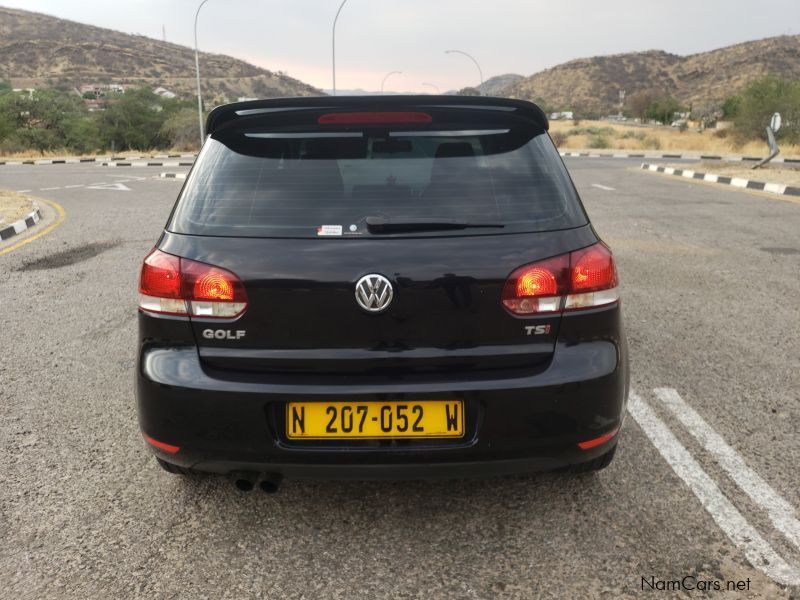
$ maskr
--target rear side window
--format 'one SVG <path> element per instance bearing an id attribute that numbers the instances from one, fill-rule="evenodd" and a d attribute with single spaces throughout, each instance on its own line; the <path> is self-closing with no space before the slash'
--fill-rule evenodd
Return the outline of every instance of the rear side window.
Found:
<path id="1" fill-rule="evenodd" d="M 500 228 L 470 229 L 469 234 L 483 234 L 564 229 L 585 225 L 587 220 L 555 147 L 545 132 L 519 120 L 495 118 L 485 126 L 464 127 L 464 119 L 454 123 L 395 126 L 310 126 L 292 127 L 244 125 L 216 133 L 207 141 L 185 186 L 169 227 L 172 232 L 199 235 L 261 237 L 370 236 L 367 218 L 453 220 L 504 226 Z M 438 235 L 464 235 L 462 231 L 434 232 Z M 429 231 L 411 235 L 432 235 Z"/>

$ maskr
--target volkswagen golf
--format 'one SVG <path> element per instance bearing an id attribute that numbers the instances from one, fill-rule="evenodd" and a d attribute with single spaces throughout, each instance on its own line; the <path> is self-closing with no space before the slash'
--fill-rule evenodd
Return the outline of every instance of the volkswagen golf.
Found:
<path id="1" fill-rule="evenodd" d="M 209 472 L 229 475 L 241 490 L 276 491 L 282 478 L 415 478 L 496 475 L 542 470 L 594 471 L 608 466 L 614 455 L 627 404 L 628 362 L 614 257 L 593 228 L 548 131 L 548 119 L 538 106 L 518 99 L 422 96 L 297 98 L 248 101 L 217 107 L 207 118 L 207 138 L 156 245 L 142 263 L 139 285 L 139 328 L 136 388 L 141 429 L 160 466 L 174 474 Z"/>

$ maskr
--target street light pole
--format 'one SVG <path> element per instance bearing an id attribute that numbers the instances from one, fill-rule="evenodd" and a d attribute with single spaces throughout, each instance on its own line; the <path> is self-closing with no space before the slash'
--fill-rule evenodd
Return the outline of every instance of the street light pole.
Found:
<path id="1" fill-rule="evenodd" d="M 336 56 L 335 58 L 336 47 L 335 43 L 336 27 L 339 15 L 347 0 L 343 0 L 337 11 L 333 22 L 332 33 L 332 69 L 333 91 L 333 96 L 336 96 Z"/>
<path id="2" fill-rule="evenodd" d="M 424 82 L 420 85 L 430 87 L 434 89 L 435 89 L 437 95 L 440 94 L 440 90 L 438 86 L 434 85 L 435 84 L 427 83 Z"/>
<path id="3" fill-rule="evenodd" d="M 470 59 L 475 65 L 479 73 L 480 83 L 482 87 L 484 81 L 482 71 L 480 66 L 478 62 L 474 57 L 467 53 L 463 51 L 457 50 L 448 50 L 444 53 L 449 54 L 454 53 L 463 55 Z"/>
<path id="4" fill-rule="evenodd" d="M 385 94 L 384 93 L 384 86 L 387 79 L 392 75 L 398 74 L 402 74 L 402 72 L 398 71 L 392 71 L 388 73 L 387 73 L 383 79 L 381 85 L 381 95 Z"/>
<path id="5" fill-rule="evenodd" d="M 199 55 L 197 36 L 197 27 L 198 19 L 201 8 L 205 5 L 208 0 L 202 0 L 197 9 L 194 22 L 195 61 L 198 109 L 200 140 L 200 148 L 203 144 L 205 135 L 204 130 L 202 99 L 200 78 Z"/>

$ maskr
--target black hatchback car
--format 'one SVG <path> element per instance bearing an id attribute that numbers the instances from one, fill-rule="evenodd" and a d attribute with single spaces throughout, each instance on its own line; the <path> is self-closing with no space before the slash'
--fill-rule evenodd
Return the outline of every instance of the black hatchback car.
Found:
<path id="1" fill-rule="evenodd" d="M 575 188 L 549 136 L 546 115 L 532 103 L 508 99 L 440 96 L 282 98 L 217 107 L 208 117 L 208 137 L 186 181 L 164 231 L 141 268 L 137 392 L 141 429 L 162 467 L 174 473 L 205 471 L 232 475 L 240 489 L 276 490 L 281 478 L 391 478 L 456 477 L 566 468 L 579 471 L 600 470 L 612 460 L 627 402 L 628 367 L 614 259 L 589 222 Z"/>

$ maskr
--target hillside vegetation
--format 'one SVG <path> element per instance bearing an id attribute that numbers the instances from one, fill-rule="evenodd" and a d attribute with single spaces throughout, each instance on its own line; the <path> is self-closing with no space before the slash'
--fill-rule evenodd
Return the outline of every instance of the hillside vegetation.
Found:
<path id="1" fill-rule="evenodd" d="M 0 7 L 0 80 L 8 79 L 14 87 L 24 88 L 59 87 L 64 88 L 93 83 L 127 83 L 152 87 L 161 86 L 182 96 L 192 96 L 195 88 L 194 50 L 190 48 L 141 36 L 127 34 L 31 12 Z M 203 93 L 210 101 L 235 100 L 239 97 L 272 97 L 321 95 L 320 90 L 281 73 L 273 72 L 225 55 L 200 53 Z"/>
<path id="2" fill-rule="evenodd" d="M 749 84 L 770 74 L 789 80 L 800 80 L 800 35 L 773 37 L 683 57 L 659 50 L 577 59 L 540 72 L 515 82 L 499 91 L 498 95 L 537 101 L 554 110 L 572 109 L 585 113 L 606 114 L 620 110 L 619 91 L 624 89 L 628 98 L 638 92 L 649 91 L 674 97 L 683 105 L 696 108 L 708 104 L 721 104 L 726 98 L 738 94 Z"/>

